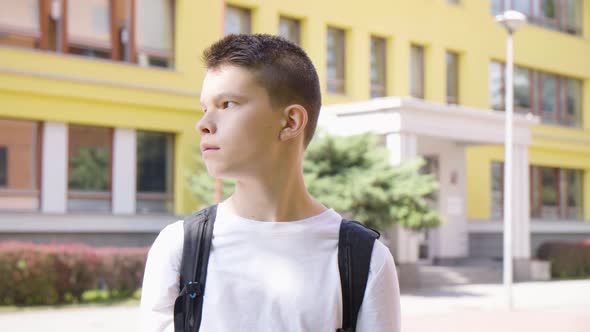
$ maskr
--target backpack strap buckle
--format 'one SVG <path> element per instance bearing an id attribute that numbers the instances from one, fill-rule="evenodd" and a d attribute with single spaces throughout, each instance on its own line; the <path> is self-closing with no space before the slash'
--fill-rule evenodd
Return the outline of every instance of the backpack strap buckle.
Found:
<path id="1" fill-rule="evenodd" d="M 188 295 L 192 299 L 196 298 L 197 296 L 201 296 L 203 292 L 202 287 L 202 285 L 198 282 L 189 281 L 184 287 L 179 295 L 181 296 L 184 295 Z"/>

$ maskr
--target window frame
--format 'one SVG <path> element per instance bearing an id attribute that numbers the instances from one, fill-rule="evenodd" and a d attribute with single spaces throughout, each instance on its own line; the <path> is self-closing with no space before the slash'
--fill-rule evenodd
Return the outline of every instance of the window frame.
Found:
<path id="1" fill-rule="evenodd" d="M 570 204 L 569 206 L 570 190 L 569 175 L 579 173 L 581 182 L 583 183 L 585 174 L 583 169 L 529 165 L 529 178 L 530 218 L 538 220 L 554 220 L 552 219 L 543 219 L 543 199 L 542 195 L 543 189 L 543 171 L 548 169 L 554 172 L 554 185 L 556 189 L 556 201 L 557 217 L 555 220 L 575 221 L 582 220 L 584 208 L 583 203 L 584 197 L 584 191 L 582 190 L 578 202 L 580 202 L 579 211 L 580 218 L 569 218 Z M 492 161 L 490 164 L 490 175 L 493 182 L 493 165 L 498 163 L 501 170 L 500 175 L 500 180 L 501 196 L 499 209 L 501 217 L 503 217 L 504 195 L 504 161 Z M 494 207 L 493 197 L 490 197 L 490 216 Z M 493 183 L 490 185 L 490 194 L 492 193 Z M 565 178 L 565 182 L 561 183 L 563 178 Z"/>
<path id="2" fill-rule="evenodd" d="M 302 44 L 302 25 L 301 20 L 296 18 L 284 15 L 280 15 L 279 20 L 278 35 L 294 43 L 299 46 L 303 45 Z M 280 34 L 280 29 L 282 21 L 283 22 L 287 22 L 289 26 L 293 26 L 296 28 L 295 32 L 295 41 Z"/>
<path id="3" fill-rule="evenodd" d="M 347 79 L 347 63 L 346 46 L 347 32 L 345 29 L 332 26 L 328 26 L 326 32 L 326 38 L 331 32 L 336 34 L 336 40 L 341 38 L 341 42 L 334 47 L 334 51 L 342 53 L 340 58 L 337 53 L 335 56 L 335 63 L 337 75 L 338 77 L 333 78 L 329 77 L 329 66 L 328 57 L 326 57 L 326 89 L 329 94 L 346 95 L 347 91 L 346 83 Z M 338 76 L 338 70 L 339 66 L 338 59 L 342 59 L 340 64 L 342 68 L 342 73 Z M 326 43 L 327 55 L 330 51 L 328 43 Z"/>
<path id="4" fill-rule="evenodd" d="M 39 18 L 39 34 L 34 48 L 37 49 L 88 58 L 88 56 L 77 54 L 76 50 L 90 49 L 105 53 L 108 56 L 104 59 L 119 62 L 138 64 L 138 54 L 140 50 L 136 37 L 137 7 L 136 0 L 127 0 L 129 5 L 129 18 L 127 36 L 127 42 L 122 41 L 121 32 L 117 19 L 120 15 L 119 8 L 116 4 L 122 0 L 107 0 L 110 32 L 110 41 L 108 49 L 102 45 L 87 43 L 72 43 L 68 35 L 68 2 L 77 0 L 59 0 L 59 18 L 55 20 L 51 18 L 51 12 L 52 0 L 38 0 Z M 166 68 L 174 68 L 174 61 L 176 54 L 175 40 L 176 30 L 176 0 L 166 0 L 171 7 L 171 31 L 172 47 L 170 52 L 161 52 L 144 48 L 140 51 L 150 57 L 166 61 Z M 128 58 L 124 57 L 126 49 L 128 53 Z M 157 65 L 150 65 L 148 60 L 148 66 L 154 67 Z M 54 35 L 54 31 L 60 36 Z M 55 45 L 51 42 L 55 39 Z"/>
<path id="5" fill-rule="evenodd" d="M 136 0 L 129 0 L 131 3 L 130 26 L 129 38 L 130 44 L 129 48 L 133 63 L 140 65 L 138 54 L 143 53 L 151 57 L 159 59 L 165 59 L 169 65 L 165 68 L 173 69 L 176 55 L 175 39 L 176 33 L 176 8 L 177 0 L 167 0 L 171 8 L 170 14 L 171 16 L 170 20 L 171 24 L 171 39 L 172 47 L 169 52 L 163 52 L 152 49 L 139 47 L 137 41 L 137 33 L 136 25 L 138 21 L 137 16 L 137 9 Z M 148 67 L 162 67 L 160 66 L 150 65 L 148 58 Z M 118 0 L 110 0 L 114 2 Z"/>
<path id="6" fill-rule="evenodd" d="M 136 166 L 137 173 L 136 174 L 136 183 L 135 192 L 136 202 L 145 201 L 154 201 L 163 202 L 164 206 L 168 202 L 172 202 L 174 205 L 174 199 L 175 185 L 174 180 L 175 174 L 175 165 L 174 150 L 176 142 L 174 134 L 169 132 L 143 131 L 141 132 L 153 133 L 166 135 L 166 167 L 167 167 L 165 176 L 166 190 L 165 192 L 150 191 L 140 191 L 139 187 L 140 185 L 140 171 L 139 162 L 140 148 L 139 139 L 135 152 L 137 157 Z M 144 212 L 139 209 L 139 204 L 137 204 L 135 213 L 140 214 L 154 214 L 154 212 Z M 174 209 L 172 208 L 167 212 L 172 213 Z"/>
<path id="7" fill-rule="evenodd" d="M 568 114 L 568 107 L 569 103 L 568 94 L 568 80 L 574 80 L 578 81 L 578 95 L 580 98 L 578 105 L 583 105 L 583 93 L 580 93 L 583 89 L 584 82 L 576 78 L 535 70 L 525 67 L 516 66 L 514 67 L 528 70 L 529 74 L 529 104 L 532 106 L 528 109 L 517 107 L 515 102 L 514 112 L 526 114 L 530 113 L 537 116 L 542 120 L 541 124 L 558 126 L 568 128 L 581 128 L 584 116 L 583 111 L 580 107 L 574 117 Z M 555 100 L 556 106 L 554 123 L 543 121 L 545 113 L 543 109 L 543 76 L 555 76 L 556 87 L 555 92 Z M 495 63 L 499 65 L 501 69 L 501 77 L 502 107 L 500 108 L 491 105 L 491 109 L 504 111 L 505 100 L 506 96 L 505 75 L 506 68 L 505 63 L 492 59 L 491 63 Z M 491 97 L 492 86 L 489 86 L 489 92 Z M 491 79 L 491 73 L 487 73 L 489 74 Z M 512 97 L 516 98 L 516 94 Z"/>
<path id="8" fill-rule="evenodd" d="M 107 170 L 108 182 L 106 191 L 94 190 L 89 190 L 71 189 L 69 184 L 70 178 L 70 157 L 69 152 L 70 148 L 68 143 L 67 170 L 66 177 L 67 185 L 66 189 L 67 193 L 66 195 L 67 199 L 67 210 L 70 211 L 69 204 L 69 199 L 94 199 L 108 201 L 109 205 L 110 213 L 112 213 L 113 181 L 114 155 L 114 139 L 115 129 L 111 127 L 105 127 L 77 124 L 70 124 L 68 127 L 68 141 L 71 139 L 70 130 L 69 126 L 90 127 L 106 129 L 108 130 L 108 142 L 109 154 Z M 94 210 L 87 210 L 83 213 L 102 213 Z M 78 210 L 74 210 L 75 213 L 82 212 Z"/>
<path id="9" fill-rule="evenodd" d="M 252 27 L 253 12 L 251 8 L 241 6 L 232 4 L 225 3 L 224 8 L 223 27 L 224 27 L 223 31 L 223 35 L 225 36 L 229 34 L 225 29 L 225 25 L 227 17 L 226 17 L 228 9 L 238 10 L 237 11 L 241 13 L 240 14 L 247 18 L 247 27 L 246 32 L 242 31 L 238 32 L 241 34 L 250 34 L 253 32 Z"/>
<path id="10" fill-rule="evenodd" d="M 579 24 L 577 27 L 569 18 L 569 14 L 568 10 L 571 3 L 569 0 L 552 0 L 555 7 L 555 18 L 548 18 L 543 16 L 543 0 L 528 0 L 531 13 L 527 17 L 529 22 L 537 26 L 580 37 L 583 37 L 584 18 L 583 14 L 584 2 L 581 0 L 573 0 L 573 3 L 577 8 L 573 10 L 577 13 L 577 19 L 579 20 Z M 490 3 L 490 11 L 493 15 L 500 14 L 506 10 L 505 4 L 503 0 L 496 4 L 499 12 L 495 11 L 494 2 L 493 0 Z M 509 8 L 515 8 L 515 0 L 509 0 Z"/>
<path id="11" fill-rule="evenodd" d="M 370 97 L 372 98 L 383 97 L 387 96 L 387 56 L 387 49 L 388 45 L 387 38 L 374 35 L 370 35 L 370 56 L 372 59 L 374 48 L 373 50 L 374 43 L 381 44 L 381 50 L 374 56 L 379 56 L 383 65 L 380 69 L 381 74 L 383 78 L 383 82 L 374 83 L 371 76 L 370 79 Z M 373 63 L 370 61 L 370 74 L 373 69 L 372 67 Z M 377 60 L 376 63 L 380 63 Z"/>
<path id="12" fill-rule="evenodd" d="M 426 94 L 425 88 L 426 84 L 425 71 L 425 54 L 426 50 L 424 45 L 416 44 L 411 44 L 410 47 L 410 95 L 415 98 L 424 99 Z M 414 88 L 413 83 L 415 74 L 413 70 L 413 58 L 414 54 L 413 50 L 418 50 L 419 59 L 418 68 L 418 72 L 419 76 L 416 78 L 419 82 L 418 93 L 415 94 L 413 90 Z"/>
<path id="13" fill-rule="evenodd" d="M 460 53 L 453 51 L 447 50 L 445 54 L 446 78 L 446 100 L 447 104 L 453 104 L 458 105 L 460 98 L 460 93 L 459 89 L 460 85 Z M 448 64 L 449 55 L 454 61 L 454 69 L 455 69 L 454 73 L 455 77 L 454 82 L 455 82 L 454 86 L 454 90 L 457 94 L 454 96 L 449 95 L 449 62 Z"/>
<path id="14" fill-rule="evenodd" d="M 0 169 L 4 172 L 0 172 L 0 189 L 7 189 L 8 187 L 8 175 L 9 171 L 8 166 L 9 151 L 7 147 L 7 146 L 2 145 L 1 147 L 0 145 L 0 165 L 3 167 L 0 167 Z"/>

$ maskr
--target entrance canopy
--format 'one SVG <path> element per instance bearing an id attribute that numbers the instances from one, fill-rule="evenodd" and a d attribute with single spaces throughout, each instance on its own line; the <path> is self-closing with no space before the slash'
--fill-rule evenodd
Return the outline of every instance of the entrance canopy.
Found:
<path id="1" fill-rule="evenodd" d="M 504 144 L 504 112 L 431 102 L 409 97 L 384 97 L 365 101 L 331 105 L 324 106 L 320 113 L 319 125 L 331 134 L 342 135 L 352 135 L 370 131 L 376 134 L 403 133 L 442 138 L 465 143 L 482 144 Z M 531 133 L 530 126 L 539 122 L 536 117 L 514 113 L 514 144 L 529 145 L 531 141 Z"/>
<path id="2" fill-rule="evenodd" d="M 505 139 L 505 112 L 431 102 L 408 97 L 387 97 L 358 102 L 325 106 L 320 113 L 319 126 L 329 134 L 346 136 L 370 132 L 385 138 L 384 143 L 389 152 L 392 165 L 421 156 L 428 156 L 437 166 L 436 178 L 439 180 L 438 209 L 446 218 L 447 222 L 433 232 L 428 244 L 433 260 L 451 260 L 469 256 L 468 230 L 466 208 L 468 198 L 466 192 L 466 160 L 465 147 L 471 145 L 503 144 Z M 531 125 L 538 123 L 538 118 L 515 113 L 514 118 L 513 145 L 513 160 L 514 188 L 513 192 L 514 248 L 513 253 L 516 258 L 530 258 L 529 172 L 528 151 L 532 136 Z M 418 245 L 424 245 L 415 233 L 396 227 L 392 232 L 394 254 L 398 263 L 413 264 L 418 260 Z"/>

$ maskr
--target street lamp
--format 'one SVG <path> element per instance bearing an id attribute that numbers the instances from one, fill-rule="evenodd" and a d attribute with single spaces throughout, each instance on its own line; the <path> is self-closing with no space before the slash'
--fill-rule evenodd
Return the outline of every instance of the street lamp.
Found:
<path id="1" fill-rule="evenodd" d="M 513 92 L 514 88 L 513 83 L 513 43 L 512 36 L 522 25 L 526 23 L 526 16 L 518 11 L 509 10 L 500 15 L 496 16 L 496 21 L 502 25 L 508 32 L 507 45 L 506 68 L 506 72 L 505 121 L 505 157 L 504 172 L 505 176 L 504 181 L 504 206 L 503 217 L 504 221 L 503 226 L 504 230 L 503 235 L 503 280 L 506 291 L 507 299 L 507 306 L 510 311 L 513 307 L 512 298 L 513 265 L 512 254 L 512 189 L 513 183 L 512 179 L 513 149 Z"/>

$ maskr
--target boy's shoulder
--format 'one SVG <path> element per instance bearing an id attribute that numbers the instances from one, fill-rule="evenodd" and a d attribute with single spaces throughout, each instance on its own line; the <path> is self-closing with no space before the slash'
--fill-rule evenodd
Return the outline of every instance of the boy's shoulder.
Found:
<path id="1" fill-rule="evenodd" d="M 371 259 L 370 270 L 371 273 L 378 273 L 389 266 L 394 266 L 394 262 L 393 257 L 388 247 L 384 243 L 379 240 L 375 240 Z"/>

